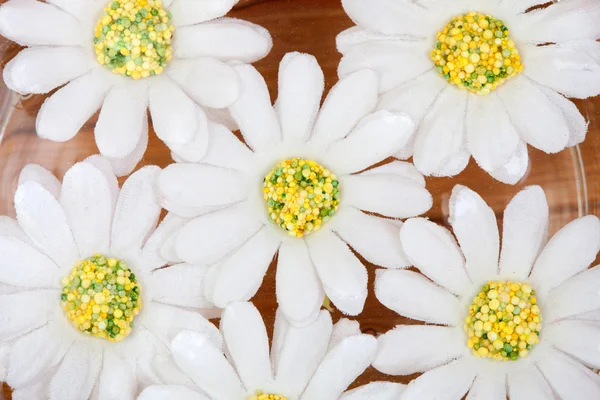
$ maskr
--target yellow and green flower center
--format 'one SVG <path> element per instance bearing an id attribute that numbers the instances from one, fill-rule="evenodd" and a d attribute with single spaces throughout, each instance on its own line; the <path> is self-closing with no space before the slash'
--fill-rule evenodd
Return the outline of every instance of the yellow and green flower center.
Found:
<path id="1" fill-rule="evenodd" d="M 520 55 L 514 41 L 510 38 L 508 29 L 502 21 L 491 16 L 476 12 L 470 12 L 454 17 L 437 35 L 437 42 L 435 48 L 431 51 L 430 56 L 435 65 L 438 72 L 450 83 L 476 94 L 483 95 L 488 94 L 507 80 L 523 71 L 523 66 L 520 61 Z"/>
<path id="2" fill-rule="evenodd" d="M 288 398 L 282 395 L 278 394 L 272 394 L 264 393 L 258 390 L 255 394 L 247 398 L 247 400 L 288 400 Z"/>
<path id="3" fill-rule="evenodd" d="M 276 165 L 265 177 L 263 191 L 271 220 L 287 231 L 291 236 L 300 237 L 319 230 L 323 222 L 327 222 L 338 211 L 340 195 L 340 186 L 336 176 L 327 169 L 314 161 L 298 158 L 285 160 Z"/>
<path id="4" fill-rule="evenodd" d="M 114 0 L 109 3 L 97 24 L 95 31 L 94 44 L 98 62 L 115 73 L 137 79 L 160 74 L 172 57 L 171 45 L 174 28 L 170 21 L 171 17 L 169 13 L 162 8 L 161 0 Z"/>
<path id="5" fill-rule="evenodd" d="M 515 360 L 526 357 L 534 346 L 539 343 L 539 337 L 542 327 L 542 319 L 535 292 L 530 284 L 510 281 L 490 281 L 482 287 L 481 292 L 474 298 L 465 323 L 465 328 L 468 334 L 468 345 L 472 350 L 475 356 L 500 360 Z"/>
<path id="6" fill-rule="evenodd" d="M 106 257 L 97 254 L 77 263 L 69 275 L 62 280 L 62 290 L 61 295 L 62 305 L 67 316 L 74 326 L 84 334 L 113 341 L 120 341 L 127 337 L 132 331 L 134 318 L 139 314 L 142 306 L 140 295 L 140 288 L 135 276 L 124 261 Z"/>

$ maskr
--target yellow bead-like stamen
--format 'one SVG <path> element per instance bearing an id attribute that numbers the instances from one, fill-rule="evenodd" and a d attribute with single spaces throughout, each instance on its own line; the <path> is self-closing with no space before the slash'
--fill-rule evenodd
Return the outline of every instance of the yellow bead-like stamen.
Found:
<path id="1" fill-rule="evenodd" d="M 438 72 L 450 83 L 474 93 L 481 95 L 487 95 L 507 80 L 523 71 L 523 65 L 520 61 L 520 55 L 514 41 L 510 38 L 508 29 L 502 21 L 491 16 L 476 12 L 470 12 L 454 17 L 437 35 L 437 42 L 435 48 L 431 51 L 430 56 L 435 65 Z"/>
<path id="2" fill-rule="evenodd" d="M 171 45 L 174 28 L 170 21 L 170 13 L 163 9 L 161 0 L 114 0 L 109 3 L 97 24 L 95 31 L 94 44 L 98 62 L 117 74 L 128 76 L 137 79 L 160 74 L 172 57 Z"/>
<path id="3" fill-rule="evenodd" d="M 142 306 L 140 295 L 140 288 L 135 276 L 124 261 L 106 257 L 97 254 L 77 263 L 69 275 L 62 280 L 62 286 L 61 299 L 64 310 L 68 318 L 78 330 L 84 334 L 113 341 L 120 341 L 127 337 L 132 331 L 134 318 L 139 314 Z"/>
<path id="4" fill-rule="evenodd" d="M 265 177 L 263 191 L 271 220 L 287 231 L 291 236 L 300 237 L 319 230 L 323 222 L 327 222 L 338 211 L 340 195 L 339 182 L 334 174 L 314 161 L 296 158 L 279 162 Z"/>
<path id="5" fill-rule="evenodd" d="M 468 334 L 468 346 L 475 356 L 491 358 L 497 360 L 517 360 L 528 356 L 529 352 L 539 341 L 539 337 L 542 327 L 542 319 L 533 288 L 527 283 L 504 281 L 491 281 L 482 286 L 482 291 L 474 298 L 465 322 L 465 329 Z"/>
<path id="6" fill-rule="evenodd" d="M 288 400 L 288 398 L 282 395 L 278 394 L 270 394 L 264 393 L 260 391 L 257 391 L 255 395 L 249 396 L 247 400 Z"/>

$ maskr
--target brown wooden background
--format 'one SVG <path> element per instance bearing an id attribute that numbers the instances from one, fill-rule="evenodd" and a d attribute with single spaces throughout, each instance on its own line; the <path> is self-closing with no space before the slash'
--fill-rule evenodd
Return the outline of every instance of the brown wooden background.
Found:
<path id="1" fill-rule="evenodd" d="M 452 179 L 446 178 L 427 179 L 427 186 L 434 196 L 434 206 L 426 216 L 440 223 L 447 224 L 447 203 L 452 187 L 458 183 L 468 186 L 478 192 L 495 210 L 501 224 L 502 212 L 509 200 L 524 186 L 539 184 L 545 189 L 551 209 L 550 229 L 552 234 L 574 218 L 590 213 L 600 216 L 600 98 L 576 102 L 583 115 L 591 121 L 587 141 L 578 148 L 565 150 L 559 154 L 549 155 L 530 148 L 531 166 L 525 178 L 514 187 L 498 183 L 477 167 L 473 160 L 462 174 Z M 326 92 L 337 80 L 336 69 L 341 56 L 334 47 L 337 33 L 353 25 L 343 11 L 339 0 L 241 0 L 230 16 L 245 19 L 263 26 L 271 32 L 275 45 L 269 56 L 255 65 L 268 82 L 272 99 L 276 98 L 278 65 L 283 55 L 290 51 L 300 51 L 315 55 L 324 70 L 326 79 Z M 61 144 L 41 140 L 34 134 L 35 116 L 45 96 L 35 96 L 18 101 L 8 123 L 6 133 L 0 144 L 0 214 L 14 216 L 13 197 L 19 172 L 24 165 L 34 162 L 46 167 L 60 178 L 70 166 L 97 152 L 92 133 L 95 116 L 73 140 Z M 370 292 L 363 314 L 357 318 L 364 332 L 376 334 L 383 333 L 399 323 L 414 323 L 398 316 L 378 303 L 373 294 L 374 265 L 369 265 Z M 272 326 L 276 307 L 274 269 L 272 265 L 254 302 L 265 316 L 267 326 Z M 169 150 L 151 133 L 149 147 L 141 165 L 155 164 L 164 167 L 171 162 Z M 406 382 L 415 377 L 396 378 L 385 376 L 370 368 L 356 381 L 354 386 L 374 380 L 384 379 Z M 19 51 L 18 47 L 0 37 L 0 53 L 3 65 Z M 4 384 L 3 393 L 5 399 L 10 399 L 10 389 Z M 335 320 L 340 317 L 336 311 Z"/>

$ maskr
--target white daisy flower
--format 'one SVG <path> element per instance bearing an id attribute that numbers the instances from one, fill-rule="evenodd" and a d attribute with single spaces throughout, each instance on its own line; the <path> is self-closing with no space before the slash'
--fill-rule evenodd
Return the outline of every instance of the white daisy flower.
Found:
<path id="1" fill-rule="evenodd" d="M 278 312 L 275 321 L 272 346 L 270 352 L 267 330 L 259 312 L 251 303 L 238 302 L 230 305 L 225 309 L 220 323 L 226 349 L 225 353 L 206 336 L 195 332 L 185 331 L 177 335 L 171 345 L 176 370 L 180 384 L 148 386 L 141 394 L 137 400 L 183 399 L 188 400 L 309 400 L 390 400 L 397 399 L 404 390 L 404 385 L 390 382 L 376 382 L 344 393 L 348 386 L 369 366 L 377 348 L 377 341 L 373 336 L 361 333 L 358 322 L 344 319 L 333 325 L 329 312 L 321 311 L 316 321 L 303 328 L 291 326 Z"/>
<path id="2" fill-rule="evenodd" d="M 379 337 L 379 351 L 373 363 L 375 368 L 387 374 L 402 375 L 425 372 L 407 386 L 403 399 L 461 399 L 468 392 L 467 399 L 556 399 L 592 400 L 600 398 L 600 377 L 589 368 L 600 368 L 600 265 L 588 270 L 600 249 L 600 219 L 591 215 L 577 219 L 562 228 L 548 241 L 548 206 L 544 192 L 539 186 L 527 187 L 515 196 L 504 211 L 502 248 L 494 212 L 478 194 L 463 186 L 455 186 L 450 199 L 450 223 L 459 242 L 443 227 L 421 218 L 407 220 L 400 231 L 400 241 L 409 258 L 425 276 L 409 271 L 380 271 L 376 281 L 376 297 L 387 307 L 406 317 L 426 322 L 426 325 L 401 325 Z"/>
<path id="3" fill-rule="evenodd" d="M 181 219 L 168 214 L 160 226 L 156 226 L 161 210 L 156 193 L 156 182 L 160 169 L 154 166 L 144 167 L 129 177 L 120 189 L 108 161 L 99 156 L 93 156 L 67 170 L 62 183 L 41 166 L 29 165 L 23 170 L 15 196 L 16 220 L 0 217 L 0 353 L 1 377 L 14 389 L 13 400 L 49 399 L 53 400 L 110 399 L 132 399 L 144 385 L 157 381 L 150 368 L 154 355 L 169 353 L 168 344 L 179 330 L 190 329 L 205 333 L 218 345 L 222 342 L 218 330 L 199 313 L 210 306 L 198 290 L 197 284 L 202 282 L 204 271 L 201 267 L 179 264 L 163 268 L 169 264 L 157 254 L 158 247 Z"/>
<path id="4" fill-rule="evenodd" d="M 101 154 L 111 159 L 118 175 L 128 175 L 142 158 L 148 144 L 147 108 L 149 108 L 155 133 L 174 153 L 196 161 L 204 155 L 208 140 L 207 119 L 223 119 L 222 110 L 237 100 L 240 89 L 239 78 L 230 63 L 251 63 L 264 57 L 272 47 L 271 37 L 264 28 L 241 20 L 223 17 L 238 0 L 49 0 L 45 3 L 37 0 L 9 0 L 0 7 L 0 34 L 26 47 L 4 68 L 4 80 L 9 88 L 21 94 L 45 94 L 65 84 L 45 101 L 37 117 L 36 131 L 40 137 L 59 142 L 70 140 L 97 110 L 101 109 L 95 129 L 96 143 Z"/>
<path id="5" fill-rule="evenodd" d="M 418 126 L 414 140 L 396 156 L 402 159 L 412 156 L 417 169 L 427 176 L 454 176 L 467 167 L 471 154 L 478 165 L 496 179 L 513 185 L 524 176 L 528 166 L 527 144 L 547 153 L 555 153 L 582 142 L 587 132 L 587 123 L 574 104 L 565 98 L 586 98 L 600 94 L 600 43 L 596 42 L 600 35 L 600 3 L 595 0 L 563 0 L 544 8 L 526 12 L 531 7 L 549 3 L 545 0 L 372 0 L 342 0 L 343 8 L 357 25 L 341 33 L 337 39 L 338 50 L 344 54 L 338 71 L 341 78 L 361 68 L 373 68 L 378 72 L 380 79 L 379 91 L 382 95 L 378 109 L 402 110 L 408 113 Z"/>
<path id="6" fill-rule="evenodd" d="M 366 214 L 362 210 L 393 218 L 405 218 L 423 213 L 431 207 L 432 199 L 425 187 L 425 180 L 410 163 L 395 162 L 363 172 L 367 168 L 387 158 L 406 143 L 413 131 L 413 122 L 404 114 L 385 111 L 373 112 L 377 96 L 377 81 L 374 71 L 364 70 L 348 76 L 333 87 L 319 112 L 324 83 L 323 72 L 313 56 L 290 52 L 281 62 L 279 74 L 279 97 L 273 109 L 266 84 L 258 72 L 251 66 L 235 67 L 242 80 L 242 94 L 230 110 L 250 150 L 222 126 L 212 125 L 208 156 L 200 163 L 183 163 L 170 165 L 160 174 L 159 187 L 165 208 L 185 217 L 196 217 L 181 229 L 165 252 L 186 262 L 210 265 L 205 288 L 206 297 L 220 308 L 233 301 L 248 300 L 256 293 L 273 258 L 278 252 L 277 297 L 282 312 L 295 324 L 304 324 L 316 319 L 326 294 L 343 313 L 355 316 L 362 311 L 367 293 L 367 270 L 347 246 L 352 247 L 371 263 L 399 269 L 408 265 L 396 238 L 401 223 Z"/>

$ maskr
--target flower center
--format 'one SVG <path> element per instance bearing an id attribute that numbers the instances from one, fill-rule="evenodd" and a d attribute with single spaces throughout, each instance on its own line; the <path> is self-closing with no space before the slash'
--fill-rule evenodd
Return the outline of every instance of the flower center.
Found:
<path id="1" fill-rule="evenodd" d="M 454 17 L 437 35 L 437 44 L 430 54 L 438 72 L 450 83 L 474 93 L 481 95 L 486 95 L 503 83 L 523 71 L 519 53 L 514 42 L 510 37 L 508 29 L 502 21 L 491 16 L 476 12 L 471 12 Z"/>
<path id="2" fill-rule="evenodd" d="M 255 394 L 247 398 L 247 400 L 288 400 L 288 398 L 282 395 L 278 394 L 272 394 L 264 393 L 258 390 Z"/>
<path id="3" fill-rule="evenodd" d="M 490 281 L 482 287 L 481 292 L 474 298 L 465 322 L 465 328 L 468 333 L 468 346 L 472 349 L 474 356 L 491 358 L 497 360 L 517 360 L 528 356 L 529 352 L 539 341 L 539 337 L 542 327 L 542 318 L 535 294 L 530 284 L 510 281 Z"/>
<path id="4" fill-rule="evenodd" d="M 106 257 L 98 254 L 76 263 L 69 275 L 62 280 L 63 287 L 61 297 L 63 307 L 68 318 L 79 331 L 85 334 L 114 341 L 120 341 L 127 337 L 132 331 L 134 318 L 138 315 L 141 309 L 140 287 L 135 276 L 124 261 Z"/>
<path id="5" fill-rule="evenodd" d="M 297 158 L 285 160 L 276 165 L 265 177 L 263 191 L 271 220 L 287 231 L 291 236 L 300 237 L 318 230 L 323 222 L 327 222 L 338 210 L 340 197 L 339 186 L 336 176 L 327 169 L 314 161 Z"/>
<path id="6" fill-rule="evenodd" d="M 172 57 L 171 43 L 174 27 L 170 22 L 171 14 L 163 9 L 160 0 L 114 0 L 109 3 L 97 24 L 95 31 L 94 44 L 98 62 L 117 74 L 128 76 L 137 79 L 160 74 Z"/>

